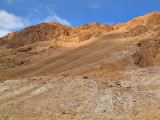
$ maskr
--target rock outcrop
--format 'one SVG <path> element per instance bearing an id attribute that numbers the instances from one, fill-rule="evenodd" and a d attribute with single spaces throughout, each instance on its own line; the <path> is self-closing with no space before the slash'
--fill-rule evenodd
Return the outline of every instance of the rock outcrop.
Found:
<path id="1" fill-rule="evenodd" d="M 133 54 L 133 57 L 135 61 L 135 64 L 141 67 L 145 67 L 156 66 L 160 65 L 160 38 L 156 38 L 158 39 L 151 39 L 138 41 L 140 42 L 136 45 L 139 47 L 139 50 Z"/>
<path id="2" fill-rule="evenodd" d="M 106 25 L 108 24 L 102 25 L 101 25 L 97 22 L 98 23 L 85 24 L 85 25 L 74 28 L 66 25 L 62 25 L 58 23 L 52 22 L 48 23 L 42 23 L 34 26 L 28 27 L 19 31 L 9 34 L 5 36 L 0 39 L 0 45 L 2 45 L 6 44 L 8 48 L 16 48 L 21 47 L 32 44 L 38 42 L 49 41 L 53 40 L 55 42 L 75 42 L 79 43 L 79 42 L 87 40 L 93 37 L 98 37 L 104 33 L 109 31 L 112 30 L 112 26 Z"/>

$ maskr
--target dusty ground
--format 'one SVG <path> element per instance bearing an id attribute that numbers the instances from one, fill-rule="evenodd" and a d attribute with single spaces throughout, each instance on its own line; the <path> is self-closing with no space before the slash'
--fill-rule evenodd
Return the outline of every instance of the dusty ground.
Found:
<path id="1" fill-rule="evenodd" d="M 152 68 L 133 70 L 122 71 L 121 74 L 125 74 L 127 77 L 123 79 L 118 81 L 110 78 L 83 78 L 82 76 L 62 77 L 47 76 L 45 77 L 35 77 L 19 80 L 10 80 L 0 84 L 0 115 L 2 120 L 5 119 L 17 120 L 28 119 L 48 119 L 52 120 L 54 119 L 63 120 L 72 119 L 76 120 L 99 119 L 109 120 L 113 119 L 124 120 L 140 120 L 144 119 L 153 120 L 160 120 L 160 67 L 154 67 Z"/>

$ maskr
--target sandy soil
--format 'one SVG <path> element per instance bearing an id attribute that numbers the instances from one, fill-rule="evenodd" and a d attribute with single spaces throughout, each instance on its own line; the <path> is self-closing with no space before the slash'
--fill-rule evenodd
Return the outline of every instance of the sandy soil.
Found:
<path id="1" fill-rule="evenodd" d="M 34 119 L 56 119 L 61 120 L 72 119 L 77 120 L 86 119 L 102 119 L 109 120 L 113 119 L 122 120 L 126 119 L 137 120 L 141 120 L 146 118 L 152 120 L 159 120 L 160 118 L 160 67 L 153 67 L 151 68 L 122 71 L 121 74 L 131 75 L 125 79 L 117 81 L 110 78 L 84 78 L 82 76 L 62 77 L 53 77 L 53 76 L 25 78 L 21 80 L 9 80 L 4 82 L 0 84 L 0 115 L 1 119 L 21 120 Z"/>

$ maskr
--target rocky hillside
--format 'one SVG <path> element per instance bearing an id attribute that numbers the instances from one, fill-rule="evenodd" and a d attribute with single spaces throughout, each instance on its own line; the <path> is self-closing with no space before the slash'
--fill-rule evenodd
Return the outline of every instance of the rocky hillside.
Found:
<path id="1" fill-rule="evenodd" d="M 143 40 L 138 42 L 137 45 L 139 48 L 139 50 L 134 53 L 133 57 L 135 60 L 135 64 L 140 66 L 141 67 L 145 67 L 156 66 L 160 65 L 160 37 L 155 39 L 151 39 Z"/>
<path id="2" fill-rule="evenodd" d="M 160 25 L 160 13 L 158 12 L 152 12 L 143 16 L 135 18 L 130 21 L 126 23 L 113 25 L 109 25 L 105 24 L 106 25 L 100 25 L 97 21 L 97 23 L 86 24 L 75 28 L 57 23 L 52 22 L 48 23 L 42 23 L 34 26 L 28 27 L 19 31 L 9 34 L 5 36 L 0 39 L 0 45 L 8 44 L 7 45 L 8 48 L 15 48 L 24 46 L 32 44 L 38 42 L 47 41 L 52 40 L 59 43 L 64 42 L 75 42 L 79 43 L 79 42 L 87 40 L 94 37 L 98 37 L 108 32 L 120 29 L 125 29 L 127 33 L 126 35 L 131 35 L 136 36 L 141 34 L 150 30 L 156 30 Z"/>
<path id="3" fill-rule="evenodd" d="M 148 31 L 155 31 L 160 28 L 160 12 L 151 12 L 153 13 L 149 13 L 143 16 L 138 17 L 131 20 L 125 23 L 121 23 L 114 25 L 114 29 L 126 29 L 127 33 L 125 34 L 128 36 L 130 35 L 135 36 L 139 35 Z"/>
<path id="4" fill-rule="evenodd" d="M 160 37 L 160 12 L 153 12 L 134 19 L 128 22 L 111 25 L 101 25 L 98 23 L 87 24 L 75 28 L 57 23 L 44 23 L 26 28 L 22 30 L 12 33 L 0 38 L 0 119 L 5 120 L 15 120 L 19 119 L 24 120 L 32 119 L 65 120 L 121 120 L 160 120 Z"/>
<path id="5" fill-rule="evenodd" d="M 1 38 L 0 39 L 0 63 L 6 68 L 13 68 L 17 67 L 19 68 L 30 65 L 32 63 L 44 58 L 47 59 L 48 56 L 52 56 L 52 54 L 57 53 L 66 49 L 72 49 L 77 46 L 85 44 L 85 46 L 81 48 L 74 49 L 73 52 L 68 52 L 64 54 L 60 54 L 58 58 L 53 58 L 48 60 L 43 60 L 48 64 L 48 62 L 53 63 L 51 64 L 57 63 L 53 60 L 57 60 L 60 58 L 65 57 L 65 61 L 69 60 L 69 62 L 73 62 L 80 58 L 84 60 L 79 60 L 80 63 L 78 63 L 72 66 L 74 69 L 77 66 L 84 65 L 89 63 L 96 62 L 95 55 L 98 58 L 102 58 L 107 55 L 99 53 L 111 52 L 119 48 L 121 49 L 129 49 L 134 64 L 140 67 L 146 67 L 159 65 L 159 50 L 160 46 L 159 42 L 160 32 L 160 12 L 153 12 L 142 16 L 135 18 L 130 21 L 125 23 L 121 23 L 113 25 L 109 25 L 107 24 L 101 25 L 97 22 L 98 23 L 85 24 L 81 26 L 73 28 L 73 27 L 53 22 L 47 23 L 43 23 L 20 30 L 9 34 Z M 73 55 L 73 61 L 70 58 L 71 53 L 75 53 L 76 50 L 77 54 Z M 38 70 L 42 67 L 41 64 L 35 66 Z M 61 62 L 55 65 L 62 68 Z M 85 53 L 91 56 L 90 59 L 86 57 Z M 95 39 L 98 42 L 90 42 Z M 30 71 L 31 68 L 27 68 L 27 71 Z M 122 38 L 124 42 L 119 42 Z M 69 70 L 68 66 L 65 70 Z M 57 71 L 53 69 L 49 72 L 53 71 Z M 58 72 L 62 72 L 62 69 L 58 71 Z M 35 70 L 34 66 L 32 69 Z M 43 70 L 43 71 L 45 74 L 45 70 Z M 80 51 L 84 51 L 83 53 Z M 112 46 L 109 45 L 112 44 Z"/>
<path id="6" fill-rule="evenodd" d="M 0 45 L 8 44 L 7 45 L 7 47 L 10 48 L 16 48 L 32 44 L 37 42 L 50 41 L 52 41 L 51 40 L 60 44 L 62 42 L 75 42 L 79 43 L 79 42 L 87 40 L 93 37 L 98 37 L 105 32 L 112 30 L 112 26 L 106 25 L 108 24 L 102 25 L 98 24 L 100 23 L 85 24 L 85 25 L 74 28 L 66 25 L 62 25 L 58 23 L 52 22 L 48 23 L 42 23 L 34 26 L 28 27 L 19 31 L 9 34 L 5 36 L 0 39 Z"/>

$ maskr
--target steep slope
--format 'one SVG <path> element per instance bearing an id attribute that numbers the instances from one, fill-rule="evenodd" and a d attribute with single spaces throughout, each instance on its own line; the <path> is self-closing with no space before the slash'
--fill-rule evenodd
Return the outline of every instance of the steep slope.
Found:
<path id="1" fill-rule="evenodd" d="M 109 57 L 114 56 L 113 54 L 116 54 L 129 49 L 127 52 L 130 53 L 128 57 L 129 59 L 131 54 L 132 55 L 130 62 L 141 67 L 155 66 L 159 64 L 159 44 L 158 44 L 160 33 L 160 12 L 153 12 L 134 19 L 126 23 L 113 25 L 101 25 L 97 23 L 86 24 L 75 28 L 57 23 L 52 22 L 50 23 L 44 23 L 34 26 L 29 27 L 19 31 L 12 33 L 0 38 L 1 47 L 0 56 L 0 61 L 3 69 L 1 69 L 2 73 L 8 69 L 11 76 L 15 77 L 15 73 L 19 76 L 28 75 L 40 75 L 60 73 L 66 71 L 77 69 L 82 66 L 87 66 L 90 64 L 95 63 Z M 141 43 L 138 42 L 140 41 L 145 44 L 139 46 L 136 45 Z M 10 70 L 15 72 L 13 74 Z M 16 69 L 16 71 L 13 70 Z"/>
<path id="2" fill-rule="evenodd" d="M 68 71 L 84 66 L 86 66 L 89 64 L 95 63 L 103 60 L 106 59 L 114 54 L 114 53 L 122 51 L 126 45 L 130 42 L 130 40 L 126 41 L 124 40 L 126 40 L 119 32 L 115 32 L 115 33 L 110 34 L 102 36 L 103 37 L 98 38 L 91 42 L 86 45 L 83 45 L 76 48 L 71 48 L 56 55 L 54 55 L 54 54 L 49 57 L 45 58 L 43 58 L 39 61 L 38 62 L 36 61 L 31 64 L 27 67 L 26 66 L 20 70 L 23 74 L 36 75 L 56 74 L 61 72 Z"/>

